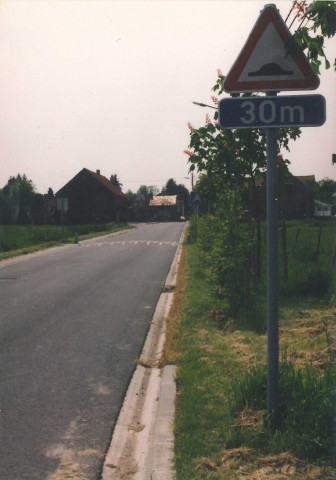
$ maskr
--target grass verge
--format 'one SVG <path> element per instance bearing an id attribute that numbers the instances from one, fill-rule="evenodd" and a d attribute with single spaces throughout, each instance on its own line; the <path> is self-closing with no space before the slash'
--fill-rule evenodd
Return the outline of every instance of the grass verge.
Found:
<path id="1" fill-rule="evenodd" d="M 75 234 L 78 234 L 78 240 L 84 240 L 98 236 L 112 233 L 132 227 L 127 224 L 121 223 L 115 224 L 101 224 L 79 225 L 64 226 L 64 235 L 62 243 L 62 227 L 59 225 L 45 225 L 41 226 L 25 225 L 0 225 L 0 260 L 24 254 L 32 253 L 39 250 L 45 249 L 65 243 L 73 243 L 75 238 Z"/>
<path id="2" fill-rule="evenodd" d="M 208 282 L 195 244 L 184 245 L 180 266 L 180 273 L 175 292 L 175 300 L 167 322 L 167 338 L 164 356 L 164 362 L 178 365 L 175 431 L 175 447 L 177 480 L 230 480 L 234 479 L 255 480 L 328 480 L 335 479 L 334 462 L 335 414 L 335 313 L 333 307 L 318 297 L 281 297 L 280 304 L 280 400 L 281 426 L 271 432 L 266 421 L 266 335 L 238 325 L 234 319 L 227 317 L 221 300 L 216 297 Z"/>

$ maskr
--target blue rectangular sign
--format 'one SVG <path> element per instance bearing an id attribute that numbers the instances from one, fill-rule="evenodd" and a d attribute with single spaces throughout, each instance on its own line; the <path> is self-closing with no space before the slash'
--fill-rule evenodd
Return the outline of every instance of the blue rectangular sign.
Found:
<path id="1" fill-rule="evenodd" d="M 326 117 L 326 105 L 325 98 L 321 95 L 317 94 L 313 95 L 268 96 L 260 97 L 250 97 L 228 98 L 220 100 L 218 109 L 219 115 L 219 124 L 222 128 L 227 129 L 261 128 L 280 127 L 311 126 L 319 126 L 325 123 Z"/>
<path id="2" fill-rule="evenodd" d="M 190 194 L 190 203 L 193 205 L 201 204 L 203 203 L 203 199 L 202 195 L 198 192 L 192 191 Z"/>

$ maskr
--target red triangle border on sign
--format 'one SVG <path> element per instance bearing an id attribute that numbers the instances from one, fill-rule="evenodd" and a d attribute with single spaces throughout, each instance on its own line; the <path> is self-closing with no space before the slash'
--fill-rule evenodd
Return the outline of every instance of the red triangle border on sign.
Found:
<path id="1" fill-rule="evenodd" d="M 224 81 L 224 91 L 231 93 L 236 93 L 266 91 L 297 90 L 311 90 L 316 89 L 319 85 L 319 77 L 317 76 L 303 52 L 294 53 L 290 54 L 303 75 L 303 79 L 256 80 L 246 81 L 239 81 L 239 78 L 262 35 L 269 24 L 273 23 L 274 27 L 285 45 L 292 36 L 290 32 L 275 6 L 268 5 L 261 13 L 244 46 L 238 57 Z"/>

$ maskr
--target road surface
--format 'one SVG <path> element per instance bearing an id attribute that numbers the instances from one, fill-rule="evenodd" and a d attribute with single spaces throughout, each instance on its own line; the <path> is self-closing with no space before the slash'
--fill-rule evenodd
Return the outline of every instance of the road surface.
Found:
<path id="1" fill-rule="evenodd" d="M 99 479 L 104 458 L 125 392 L 141 350 L 151 318 L 175 252 L 183 227 L 180 223 L 141 224 L 136 229 L 119 234 L 101 237 L 75 245 L 55 248 L 27 257 L 0 262 L 0 442 L 0 478 L 6 480 L 62 480 L 68 478 L 94 480 Z"/>

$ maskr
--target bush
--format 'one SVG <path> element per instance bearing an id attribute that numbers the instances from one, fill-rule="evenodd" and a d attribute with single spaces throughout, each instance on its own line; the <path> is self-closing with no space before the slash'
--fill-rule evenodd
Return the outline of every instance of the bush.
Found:
<path id="1" fill-rule="evenodd" d="M 198 223 L 198 242 L 201 256 L 210 278 L 218 293 L 227 300 L 229 314 L 237 318 L 247 319 L 253 317 L 255 312 L 255 296 L 253 263 L 251 259 L 254 248 L 253 230 L 248 227 L 247 223 L 242 221 L 242 206 L 241 197 L 242 193 L 240 189 L 231 189 L 222 194 L 216 216 L 206 216 L 201 218 Z"/>

